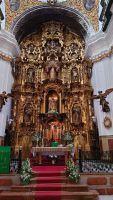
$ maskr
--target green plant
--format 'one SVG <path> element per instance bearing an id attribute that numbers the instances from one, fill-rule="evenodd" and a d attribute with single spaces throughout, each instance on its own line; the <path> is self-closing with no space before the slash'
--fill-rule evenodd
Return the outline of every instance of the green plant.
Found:
<path id="1" fill-rule="evenodd" d="M 38 143 L 41 139 L 42 138 L 41 133 L 34 133 L 34 135 L 32 137 L 32 141 L 34 144 L 35 142 L 37 146 L 38 144 Z"/>
<path id="2" fill-rule="evenodd" d="M 27 158 L 26 160 L 22 162 L 21 173 L 21 177 L 20 175 L 21 179 L 21 183 L 24 185 L 26 185 L 30 183 L 30 180 L 32 176 L 32 169 L 30 165 L 30 160 Z"/>
<path id="3" fill-rule="evenodd" d="M 70 180 L 75 181 L 73 182 L 78 183 L 80 179 L 79 168 L 77 164 L 76 166 L 72 158 L 71 159 L 67 161 L 66 166 L 66 174 Z"/>
<path id="4" fill-rule="evenodd" d="M 64 134 L 62 134 L 62 140 L 65 141 L 72 141 L 73 140 L 73 136 L 71 132 L 64 132 Z"/>

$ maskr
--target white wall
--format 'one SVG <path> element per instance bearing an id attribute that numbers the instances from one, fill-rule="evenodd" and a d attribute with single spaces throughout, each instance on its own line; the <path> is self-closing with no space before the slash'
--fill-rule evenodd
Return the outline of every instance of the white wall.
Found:
<path id="1" fill-rule="evenodd" d="M 9 57 L 12 59 L 13 58 L 17 58 L 15 57 L 19 56 L 20 51 L 17 43 L 14 36 L 12 34 L 2 30 L 1 32 L 0 30 L 0 54 L 4 54 L 6 58 Z M 6 93 L 11 93 L 11 90 L 14 80 L 12 73 L 12 69 L 10 61 L 5 61 L 5 60 L 0 58 L 0 93 L 3 93 L 1 92 L 6 91 Z M 2 111 L 1 113 L 0 111 L 0 136 L 4 136 L 5 135 L 5 131 L 7 118 L 10 118 L 11 102 L 11 98 L 8 98 L 8 99 L 7 103 L 3 106 Z"/>
<path id="2" fill-rule="evenodd" d="M 97 95 L 99 90 L 105 92 L 106 89 L 113 88 L 113 53 L 111 56 L 103 58 L 103 59 L 98 62 L 95 62 L 93 67 L 92 82 L 92 86 L 94 90 L 94 95 Z M 98 58 L 98 56 L 103 56 L 107 53 L 110 52 L 111 48 L 113 45 L 113 16 L 110 21 L 110 23 L 105 33 L 101 32 L 101 31 L 94 36 L 90 37 L 87 42 L 86 49 L 86 57 L 90 58 L 90 59 L 94 60 Z M 102 107 L 98 99 L 94 101 L 95 117 L 96 115 L 99 130 L 99 134 L 100 136 L 113 135 L 113 92 L 109 94 L 106 99 L 109 103 L 110 107 L 110 112 L 108 113 L 106 113 L 102 111 Z M 103 121 L 104 121 L 105 116 L 107 116 L 111 119 L 112 123 L 112 127 L 108 129 L 109 128 L 105 128 Z M 113 11 L 113 6 L 112 9 Z"/>

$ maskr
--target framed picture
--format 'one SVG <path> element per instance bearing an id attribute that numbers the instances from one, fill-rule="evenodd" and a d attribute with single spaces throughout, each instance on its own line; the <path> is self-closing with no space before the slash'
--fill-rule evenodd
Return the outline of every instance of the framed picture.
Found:
<path id="1" fill-rule="evenodd" d="M 94 9 L 95 4 L 95 0 L 83 0 L 83 2 L 84 6 L 87 11 L 91 11 L 92 9 L 93 7 Z"/>
<path id="2" fill-rule="evenodd" d="M 112 122 L 110 118 L 109 117 L 105 117 L 104 120 L 104 126 L 107 128 L 111 128 L 112 126 Z"/>

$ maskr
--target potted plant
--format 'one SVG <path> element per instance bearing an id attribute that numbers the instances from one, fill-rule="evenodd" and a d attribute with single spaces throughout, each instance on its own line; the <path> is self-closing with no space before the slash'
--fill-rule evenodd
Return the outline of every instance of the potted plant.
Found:
<path id="1" fill-rule="evenodd" d="M 26 185 L 30 183 L 30 180 L 32 176 L 32 169 L 30 165 L 30 160 L 27 158 L 26 160 L 22 162 L 21 173 L 21 177 L 20 175 L 21 181 L 21 183 L 24 185 Z"/>
<path id="2" fill-rule="evenodd" d="M 75 164 L 72 158 L 71 159 L 67 161 L 66 168 L 66 174 L 71 182 L 78 183 L 79 183 L 80 178 L 79 169 L 78 165 L 75 165 Z"/>

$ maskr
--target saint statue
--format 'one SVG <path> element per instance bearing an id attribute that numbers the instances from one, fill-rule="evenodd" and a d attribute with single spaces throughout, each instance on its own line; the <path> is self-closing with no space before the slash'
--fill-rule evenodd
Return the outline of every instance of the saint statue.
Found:
<path id="1" fill-rule="evenodd" d="M 78 72 L 77 68 L 73 68 L 72 71 L 72 82 L 78 82 Z"/>
<path id="2" fill-rule="evenodd" d="M 25 124 L 30 124 L 34 121 L 32 119 L 33 117 L 33 108 L 31 104 L 29 103 L 25 106 L 24 111 L 24 120 Z"/>
<path id="3" fill-rule="evenodd" d="M 49 99 L 49 111 L 57 111 L 57 98 L 54 96 L 50 96 Z"/>
<path id="4" fill-rule="evenodd" d="M 33 82 L 34 80 L 35 73 L 33 69 L 34 68 L 28 68 L 27 73 L 27 81 L 29 82 Z"/>
<path id="5" fill-rule="evenodd" d="M 82 121 L 81 114 L 81 108 L 80 107 L 75 105 L 73 108 L 72 113 L 73 113 L 72 117 L 73 121 L 74 124 L 75 122 L 75 125 L 80 125 Z"/>

